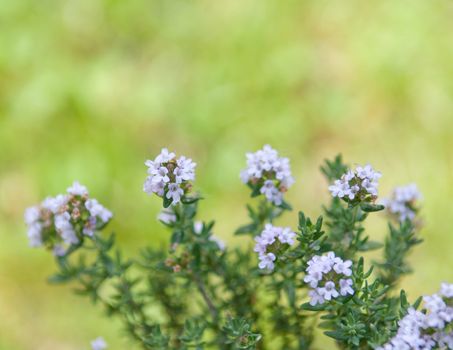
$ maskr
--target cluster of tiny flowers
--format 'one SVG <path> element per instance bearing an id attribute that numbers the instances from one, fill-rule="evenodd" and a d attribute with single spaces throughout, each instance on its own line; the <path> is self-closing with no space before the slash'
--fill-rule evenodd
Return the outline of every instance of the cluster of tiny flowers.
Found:
<path id="1" fill-rule="evenodd" d="M 107 349 L 107 344 L 103 338 L 101 337 L 99 337 L 91 341 L 91 344 L 92 350 L 102 350 Z"/>
<path id="2" fill-rule="evenodd" d="M 359 166 L 354 170 L 349 170 L 341 176 L 341 178 L 335 181 L 333 185 L 329 186 L 329 190 L 333 197 L 341 198 L 349 202 L 352 201 L 372 201 L 376 199 L 378 194 L 378 179 L 382 176 L 380 172 L 375 171 L 369 164 L 363 167 Z"/>
<path id="3" fill-rule="evenodd" d="M 275 266 L 275 260 L 277 259 L 277 255 L 294 243 L 296 235 L 289 227 L 277 227 L 270 224 L 266 224 L 265 228 L 259 236 L 255 237 L 256 244 L 253 250 L 259 254 L 259 268 L 264 269 L 273 270 Z"/>
<path id="4" fill-rule="evenodd" d="M 144 163 L 148 168 L 148 175 L 143 188 L 145 192 L 149 194 L 154 193 L 163 198 L 170 200 L 173 205 L 179 203 L 184 194 L 189 191 L 191 186 L 190 181 L 195 180 L 195 170 L 196 164 L 190 159 L 183 156 L 176 158 L 175 153 L 171 152 L 164 148 L 154 161 L 148 160 Z"/>
<path id="5" fill-rule="evenodd" d="M 453 349 L 453 333 L 452 329 L 453 313 L 453 284 L 442 283 L 440 293 L 423 297 L 425 311 L 423 312 L 410 308 L 406 316 L 401 319 L 398 324 L 398 330 L 396 336 L 391 339 L 390 342 L 376 350 L 406 350 Z"/>
<path id="6" fill-rule="evenodd" d="M 399 221 L 403 222 L 408 219 L 412 221 L 415 217 L 417 212 L 416 201 L 422 197 L 415 184 L 411 184 L 406 186 L 397 187 L 394 189 L 390 198 L 384 200 L 383 203 L 386 207 L 387 211 L 393 216 L 398 218 Z"/>
<path id="7" fill-rule="evenodd" d="M 310 300 L 310 305 L 322 304 L 326 301 L 329 301 L 340 296 L 354 295 L 354 289 L 352 288 L 353 282 L 351 278 L 352 272 L 351 267 L 353 263 L 349 260 L 344 261 L 340 258 L 335 256 L 334 252 L 330 252 L 322 256 L 315 256 L 309 261 L 304 280 L 312 288 L 309 292 Z"/>
<path id="8" fill-rule="evenodd" d="M 79 243 L 82 236 L 93 236 L 96 229 L 108 223 L 112 217 L 112 213 L 101 205 L 96 199 L 90 199 L 87 188 L 75 181 L 72 186 L 68 188 L 66 194 L 60 194 L 55 197 L 48 197 L 39 205 L 26 209 L 24 217 L 28 228 L 28 237 L 30 242 L 30 246 L 34 247 L 45 246 L 52 249 L 55 255 L 64 255 L 66 251 L 65 246 Z"/>
<path id="9" fill-rule="evenodd" d="M 247 168 L 241 172 L 241 178 L 243 182 L 254 187 L 258 186 L 259 192 L 265 196 L 267 200 L 276 205 L 281 205 L 283 201 L 283 193 L 295 182 L 292 176 L 288 158 L 279 157 L 278 152 L 268 145 L 265 145 L 262 150 L 259 150 L 254 153 L 247 153 Z"/>
<path id="10" fill-rule="evenodd" d="M 225 242 L 216 236 L 212 234 L 208 237 L 210 241 L 215 243 L 217 246 L 222 252 L 225 251 L 226 247 L 226 246 Z M 202 233 L 204 226 L 203 222 L 199 221 L 195 221 L 193 226 L 193 230 L 195 234 L 199 235 Z"/>

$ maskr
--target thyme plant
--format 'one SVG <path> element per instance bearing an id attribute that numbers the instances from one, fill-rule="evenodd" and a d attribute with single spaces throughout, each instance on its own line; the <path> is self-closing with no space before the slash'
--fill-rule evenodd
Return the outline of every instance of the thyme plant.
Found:
<path id="1" fill-rule="evenodd" d="M 163 209 L 158 218 L 170 231 L 168 247 L 163 248 L 145 247 L 137 258 L 125 259 L 115 244 L 115 236 L 104 233 L 112 217 L 111 212 L 90 196 L 87 188 L 76 182 L 64 194 L 47 198 L 37 206 L 27 209 L 25 216 L 31 246 L 44 246 L 55 255 L 57 271 L 49 280 L 53 283 L 71 284 L 78 294 L 88 297 L 106 311 L 107 315 L 120 318 L 127 332 L 141 349 L 312 349 L 316 329 L 322 329 L 325 336 L 332 337 L 338 349 L 453 349 L 453 284 L 443 283 L 439 293 L 409 301 L 404 290 L 398 291 L 398 284 L 402 276 L 412 271 L 407 258 L 413 248 L 421 242 L 418 200 L 420 195 L 415 185 L 396 188 L 389 198 L 384 201 L 378 199 L 378 184 L 381 174 L 369 165 L 349 168 L 339 156 L 320 167 L 327 180 L 332 197 L 318 218 L 309 218 L 300 210 L 295 228 L 277 226 L 277 219 L 292 209 L 284 195 L 294 182 L 289 161 L 268 145 L 256 152 L 247 154 L 247 165 L 240 178 L 249 188 L 253 199 L 247 207 L 249 222 L 235 230 L 244 244 L 228 247 L 214 235 L 214 221 L 201 222 L 197 220 L 200 195 L 193 191 L 196 163 L 183 156 L 179 157 L 165 149 L 153 160 L 147 160 L 148 174 L 143 191 L 161 197 Z M 389 219 L 389 232 L 383 243 L 371 240 L 364 229 L 367 217 L 385 210 Z M 375 261 L 365 260 L 364 253 L 377 249 L 381 250 L 381 258 Z M 101 337 L 91 342 L 94 350 L 105 349 L 107 345 Z"/>

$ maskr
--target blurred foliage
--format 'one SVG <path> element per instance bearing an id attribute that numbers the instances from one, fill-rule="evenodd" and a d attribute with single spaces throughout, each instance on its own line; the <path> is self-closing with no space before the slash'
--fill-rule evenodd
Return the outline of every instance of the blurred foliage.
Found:
<path id="1" fill-rule="evenodd" d="M 0 0 L 0 249 L 0 350 L 87 349 L 89 340 L 103 334 L 113 350 L 129 346 L 116 323 L 102 317 L 97 309 L 62 288 L 49 288 L 44 279 L 51 272 L 52 259 L 41 251 L 28 248 L 22 217 L 23 209 L 50 194 L 60 193 L 76 178 L 117 215 L 112 226 L 120 243 L 130 254 L 146 243 L 161 245 L 166 231 L 154 220 L 161 202 L 147 197 L 140 189 L 146 173 L 143 161 L 155 155 L 163 144 L 198 161 L 197 185 L 207 199 L 201 205 L 206 218 L 218 217 L 217 234 L 234 245 L 240 238 L 231 238 L 234 228 L 246 222 L 247 213 L 236 205 L 249 195 L 237 176 L 244 163 L 244 153 L 269 143 L 292 160 L 296 182 L 287 196 L 295 208 L 317 217 L 319 204 L 328 196 L 325 182 L 314 169 L 325 158 L 342 152 L 347 159 L 362 163 L 369 162 L 383 173 L 381 194 L 388 194 L 392 186 L 415 181 L 424 194 L 425 241 L 410 258 L 417 273 L 402 281 L 409 295 L 431 294 L 442 280 L 452 280 L 451 198 L 453 194 L 453 2 L 445 0 L 384 1 L 264 1 L 250 0 L 217 2 L 197 0 L 70 0 Z M 381 238 L 386 231 L 385 224 L 370 219 L 369 233 Z M 284 221 L 295 226 L 296 211 Z"/>

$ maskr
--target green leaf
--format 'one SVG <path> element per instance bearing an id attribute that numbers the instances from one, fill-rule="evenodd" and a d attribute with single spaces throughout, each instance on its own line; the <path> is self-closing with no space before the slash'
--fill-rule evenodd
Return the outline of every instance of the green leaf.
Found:
<path id="1" fill-rule="evenodd" d="M 360 204 L 360 208 L 365 212 L 375 212 L 383 210 L 386 207 L 383 205 L 377 204 L 373 204 L 364 202 Z"/>
<path id="2" fill-rule="evenodd" d="M 362 244 L 360 248 L 359 247 L 359 251 L 367 251 L 379 249 L 383 247 L 383 245 L 381 242 L 373 241 L 367 241 L 366 243 Z"/>
<path id="3" fill-rule="evenodd" d="M 348 336 L 345 334 L 339 331 L 325 331 L 324 334 L 332 338 L 337 340 L 344 341 L 348 339 Z"/>
<path id="4" fill-rule="evenodd" d="M 252 224 L 248 224 L 240 227 L 235 231 L 236 236 L 237 235 L 245 234 L 249 233 L 253 233 L 256 229 L 257 227 L 255 223 L 250 223 Z"/>
<path id="5" fill-rule="evenodd" d="M 314 306 L 307 302 L 307 303 L 302 304 L 301 307 L 302 310 L 315 311 L 320 311 L 324 310 L 326 306 L 322 304 L 320 304 L 314 305 Z"/>
<path id="6" fill-rule="evenodd" d="M 168 208 L 172 203 L 172 199 L 171 198 L 167 198 L 166 195 L 167 194 L 164 194 L 163 199 L 163 206 L 164 208 Z"/>

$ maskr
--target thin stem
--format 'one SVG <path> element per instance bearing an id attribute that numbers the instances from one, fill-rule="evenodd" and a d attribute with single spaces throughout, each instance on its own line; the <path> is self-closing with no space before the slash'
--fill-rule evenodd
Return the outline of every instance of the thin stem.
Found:
<path id="1" fill-rule="evenodd" d="M 203 281 L 200 276 L 196 272 L 194 275 L 194 280 L 200 293 L 204 300 L 210 312 L 213 319 L 213 320 L 217 320 L 218 318 L 218 312 L 211 299 L 208 294 Z"/>

